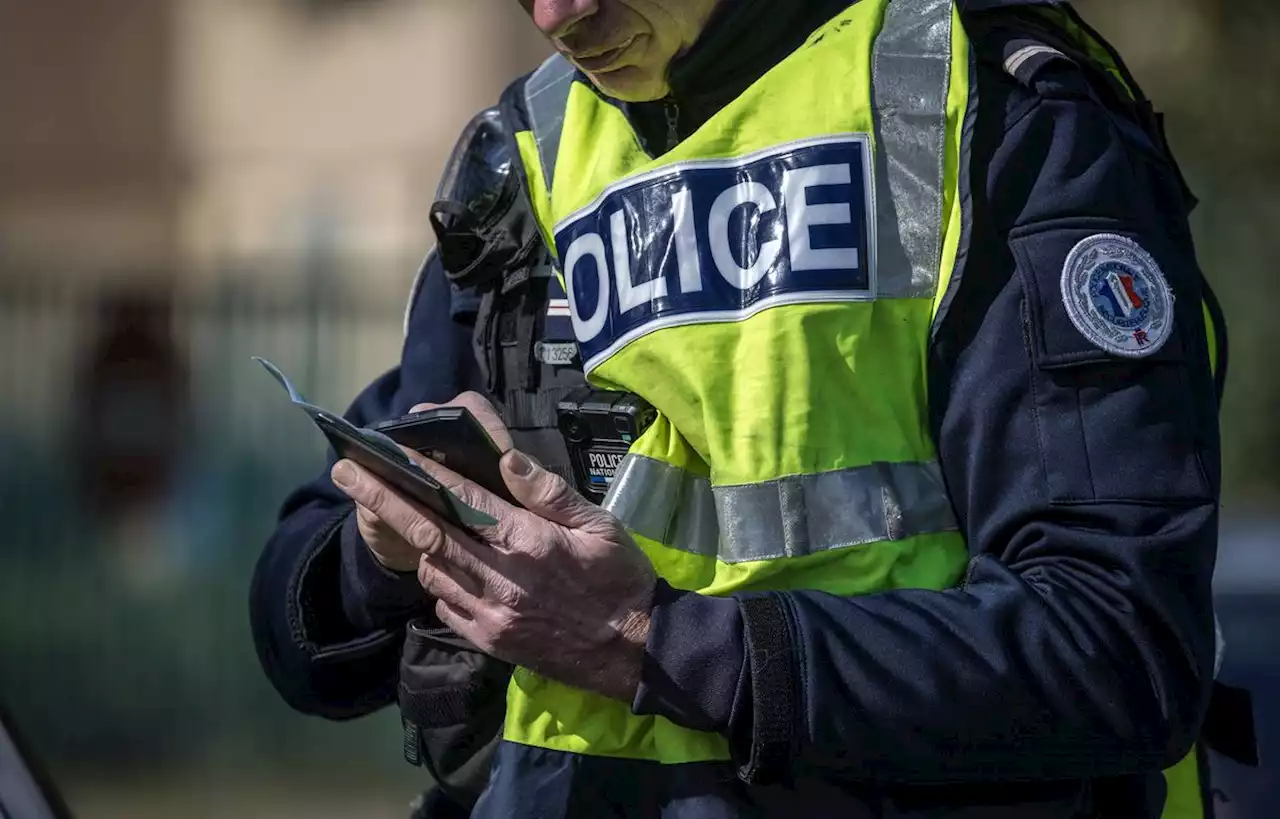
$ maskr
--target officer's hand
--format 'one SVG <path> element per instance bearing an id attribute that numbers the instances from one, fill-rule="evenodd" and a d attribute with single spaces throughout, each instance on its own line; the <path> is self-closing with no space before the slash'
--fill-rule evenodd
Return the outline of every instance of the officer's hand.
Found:
<path id="1" fill-rule="evenodd" d="M 446 625 L 487 653 L 559 681 L 627 702 L 633 699 L 639 680 L 656 576 L 649 561 L 614 517 L 583 497 L 556 475 L 542 469 L 521 453 L 509 452 L 501 463 L 508 490 L 525 508 L 516 508 L 447 469 L 419 458 L 420 463 L 464 502 L 494 517 L 498 523 L 468 535 L 389 492 L 376 478 L 352 465 L 359 478 L 344 489 L 423 554 L 418 577 L 437 601 L 436 612 Z"/>
<path id="2" fill-rule="evenodd" d="M 373 512 L 357 503 L 357 525 L 363 540 L 377 561 L 390 570 L 404 573 L 417 571 L 421 558 L 421 552 L 406 542 L 400 534 L 386 524 Z M 447 405 L 423 403 L 412 408 L 411 413 L 422 412 L 444 406 L 458 406 L 467 408 L 484 427 L 502 452 L 512 449 L 511 436 L 496 410 L 481 394 L 469 392 L 459 396 Z M 338 473 L 339 466 L 335 465 L 333 477 L 336 484 L 341 485 Z"/>
<path id="3" fill-rule="evenodd" d="M 409 573 L 417 570 L 421 557 L 420 552 L 409 544 L 393 529 L 381 521 L 376 514 L 358 504 L 356 509 L 358 530 L 364 542 L 376 560 L 384 567 L 396 572 Z M 345 471 L 347 462 L 342 462 L 335 466 L 332 475 L 334 482 L 340 486 L 349 478 Z"/>
<path id="4" fill-rule="evenodd" d="M 441 405 L 425 403 L 412 407 L 411 414 L 422 412 L 443 407 L 462 407 L 468 409 L 488 433 L 501 452 L 505 453 L 513 448 L 513 441 L 510 433 L 496 408 L 481 394 L 474 392 L 465 392 L 446 404 Z"/>

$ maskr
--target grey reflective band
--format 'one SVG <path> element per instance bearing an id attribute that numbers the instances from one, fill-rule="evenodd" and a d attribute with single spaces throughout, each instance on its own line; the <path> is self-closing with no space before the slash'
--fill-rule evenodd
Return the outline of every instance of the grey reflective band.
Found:
<path id="1" fill-rule="evenodd" d="M 837 549 L 953 531 L 958 528 L 937 463 L 877 463 L 869 466 L 739 486 L 712 487 L 709 481 L 657 460 L 631 454 L 620 467 L 603 505 L 634 533 L 678 550 L 713 558 L 731 564 L 806 556 Z"/>
<path id="2" fill-rule="evenodd" d="M 576 72 L 572 64 L 558 53 L 545 61 L 540 68 L 530 76 L 525 85 L 525 107 L 537 148 L 544 178 L 549 196 L 551 192 L 569 98 Z"/>
<path id="3" fill-rule="evenodd" d="M 716 501 L 709 480 L 652 458 L 630 454 L 618 468 L 603 505 L 631 531 L 646 538 L 683 551 L 710 556 L 719 555 L 720 526 L 717 517 Z"/>
<path id="4" fill-rule="evenodd" d="M 947 102 L 950 90 L 953 0 L 893 0 L 888 5 L 882 30 L 876 41 L 873 56 L 873 102 L 876 132 L 876 210 L 878 253 L 878 298 L 932 298 L 936 291 L 942 256 Z"/>

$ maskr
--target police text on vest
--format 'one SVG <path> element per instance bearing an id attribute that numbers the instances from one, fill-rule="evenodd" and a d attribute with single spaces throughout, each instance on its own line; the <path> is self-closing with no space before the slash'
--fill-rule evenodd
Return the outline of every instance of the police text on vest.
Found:
<path id="1" fill-rule="evenodd" d="M 625 180 L 607 189 L 594 203 L 557 226 L 556 245 L 566 283 L 574 327 L 588 371 L 633 340 L 658 329 L 684 324 L 741 321 L 769 307 L 798 303 L 871 300 L 874 296 L 874 243 L 870 151 L 866 136 L 856 134 L 791 143 L 738 159 L 685 162 Z"/>

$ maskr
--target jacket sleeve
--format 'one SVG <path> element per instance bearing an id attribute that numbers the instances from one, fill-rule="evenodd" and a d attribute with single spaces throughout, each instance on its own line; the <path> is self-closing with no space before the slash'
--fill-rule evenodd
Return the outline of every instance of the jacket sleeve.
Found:
<path id="1" fill-rule="evenodd" d="M 1210 691 L 1214 649 L 1211 578 L 1216 550 L 1219 455 L 1216 402 L 1200 308 L 1200 282 L 1176 176 L 1155 151 L 1094 102 L 1078 71 L 1060 66 L 1046 71 L 1020 106 L 1003 75 L 982 86 L 988 112 L 972 126 L 969 245 L 932 350 L 930 397 L 940 461 L 972 559 L 961 585 L 948 591 L 897 590 L 851 599 L 804 591 L 712 599 L 660 588 L 641 687 L 633 708 L 728 736 L 745 779 L 762 782 L 809 774 L 918 784 L 1084 779 L 1156 772 L 1184 757 L 1199 731 Z M 1133 359 L 1110 356 L 1088 341 L 1068 317 L 1061 292 L 1065 259 L 1079 241 L 1102 232 L 1133 239 L 1153 255 L 1176 298 L 1174 333 L 1157 355 Z"/>
<path id="2" fill-rule="evenodd" d="M 296 491 L 284 502 L 277 527 L 262 553 L 252 581 L 250 603 L 253 634 L 260 662 L 276 689 L 292 708 L 338 720 L 360 716 L 393 702 L 405 624 L 414 616 L 430 613 L 427 598 L 414 576 L 387 571 L 371 556 L 355 525 L 354 506 L 331 482 L 327 473 L 335 458 L 331 450 L 325 472 Z M 359 426 L 401 416 L 419 402 L 444 402 L 476 386 L 469 329 L 451 317 L 452 289 L 433 253 L 425 264 L 411 300 L 401 364 L 368 387 L 353 404 L 346 417 Z"/>

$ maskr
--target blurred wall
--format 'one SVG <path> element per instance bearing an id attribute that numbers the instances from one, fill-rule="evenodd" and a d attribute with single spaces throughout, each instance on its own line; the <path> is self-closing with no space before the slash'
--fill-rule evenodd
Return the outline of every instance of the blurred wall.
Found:
<path id="1" fill-rule="evenodd" d="M 219 259 L 288 254 L 301 250 L 412 262 L 432 241 L 426 220 L 441 167 L 463 125 L 483 105 L 493 104 L 510 79 L 536 65 L 545 49 L 513 2 L 376 2 L 312 4 L 245 0 L 184 0 L 178 19 L 177 129 L 189 174 L 184 199 L 183 247 L 200 266 Z M 388 281 L 362 276 L 361 287 L 404 288 L 404 270 Z"/>
<path id="2" fill-rule="evenodd" d="M 167 261 L 172 251 L 181 194 L 177 170 L 180 151 L 175 138 L 173 4 L 168 0 L 130 0 L 124 3 L 83 0 L 28 1 L 0 0 L 0 186 L 0 255 L 40 264 L 56 255 L 64 265 L 138 269 Z"/>
<path id="3" fill-rule="evenodd" d="M 514 3 L 305 0 L 60 0 L 36 3 L 0 0 L 0 111 L 0 253 L 13 263 L 72 277 L 151 276 L 178 265 L 195 274 L 182 282 L 190 285 L 229 260 L 295 254 L 303 250 L 405 261 L 423 253 L 431 240 L 425 217 L 441 166 L 467 118 L 495 99 L 511 78 L 537 64 L 546 49 Z M 362 286 L 404 286 L 404 274 L 393 280 L 363 277 Z"/>

